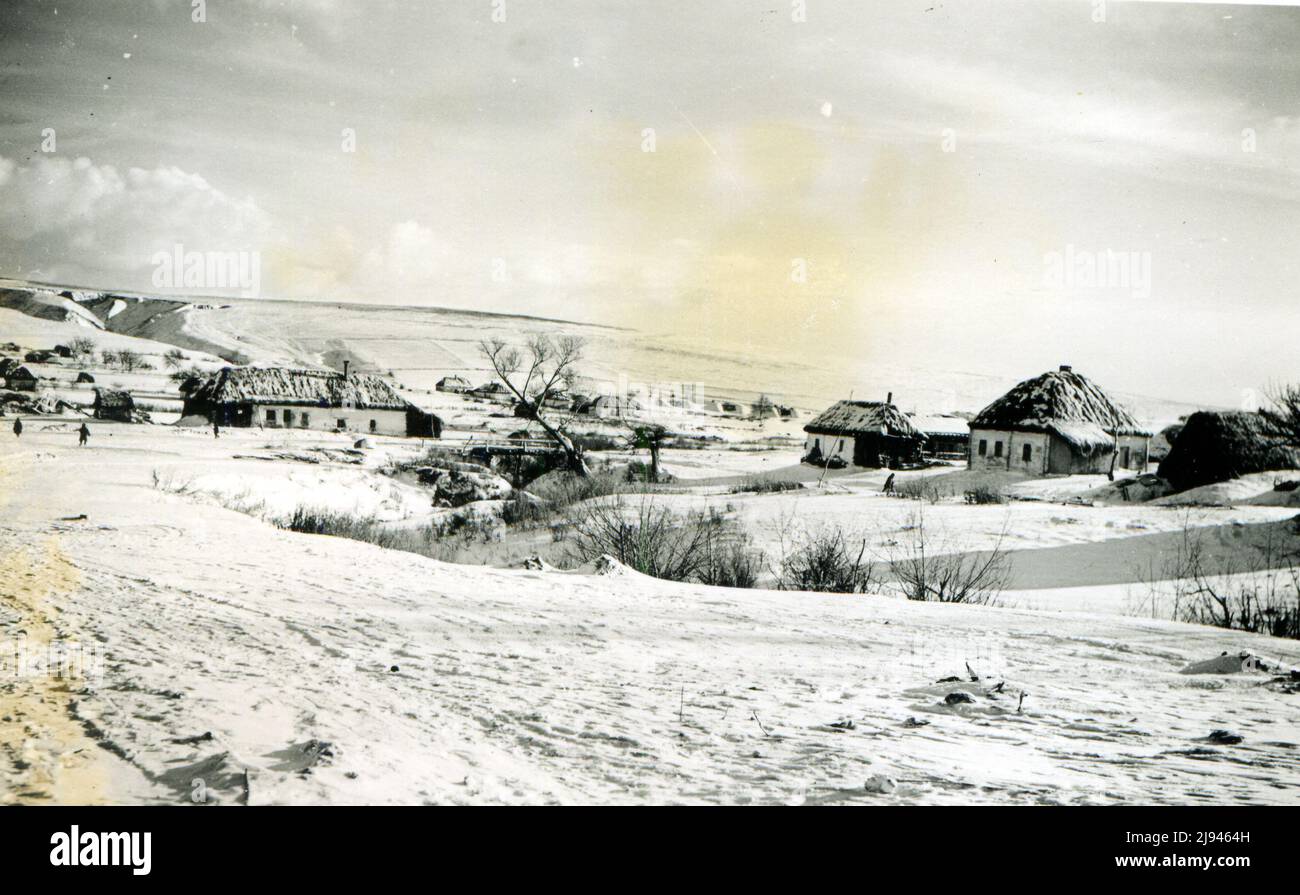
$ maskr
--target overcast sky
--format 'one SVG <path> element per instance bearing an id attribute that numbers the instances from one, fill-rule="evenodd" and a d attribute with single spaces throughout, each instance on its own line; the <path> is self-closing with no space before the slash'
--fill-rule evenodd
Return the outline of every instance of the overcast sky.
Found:
<path id="1" fill-rule="evenodd" d="M 1030 376 L 1064 361 L 1126 390 L 1232 403 L 1241 390 L 1297 377 L 1295 343 L 1300 327 L 1296 245 L 1300 218 L 1300 9 L 1111 1 L 1081 0 L 838 3 L 788 0 L 701 2 L 208 0 L 200 23 L 190 0 L 4 2 L 0 7 L 0 275 L 149 290 L 157 250 L 259 251 L 262 296 L 471 307 L 616 323 L 805 353 L 835 352 L 953 369 Z M 1053 253 L 1077 259 L 1109 250 L 1150 262 L 1150 288 L 1135 279 L 1106 287 L 1051 275 Z M 56 134 L 55 152 L 41 151 L 45 128 Z"/>

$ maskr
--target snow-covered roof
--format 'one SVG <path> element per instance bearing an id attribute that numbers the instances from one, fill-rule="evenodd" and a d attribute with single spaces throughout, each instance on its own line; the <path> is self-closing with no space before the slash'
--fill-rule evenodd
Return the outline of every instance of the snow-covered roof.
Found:
<path id="1" fill-rule="evenodd" d="M 969 421 L 961 417 L 941 415 L 935 416 L 924 416 L 909 414 L 909 419 L 916 428 L 927 435 L 960 436 L 968 436 L 970 429 Z"/>
<path id="2" fill-rule="evenodd" d="M 886 402 L 841 400 L 813 419 L 804 426 L 804 431 L 817 434 L 847 435 L 873 433 L 886 434 L 902 437 L 924 438 L 923 433 L 892 404 Z"/>
<path id="3" fill-rule="evenodd" d="M 210 376 L 191 391 L 190 397 L 197 401 L 215 404 L 246 403 L 292 404 L 331 407 L 351 406 L 361 409 L 405 409 L 409 403 L 387 382 L 379 376 L 368 374 L 345 376 L 332 371 L 246 366 L 242 367 L 227 367 Z"/>
<path id="4" fill-rule="evenodd" d="M 1020 383 L 981 411 L 970 424 L 970 428 L 1052 432 L 1081 448 L 1112 444 L 1116 435 L 1151 435 L 1130 412 L 1116 403 L 1102 390 L 1088 379 L 1066 367 Z"/>

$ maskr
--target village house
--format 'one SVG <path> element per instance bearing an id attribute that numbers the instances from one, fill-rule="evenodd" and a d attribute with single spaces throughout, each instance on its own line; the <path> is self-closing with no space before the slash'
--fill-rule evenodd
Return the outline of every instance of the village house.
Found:
<path id="1" fill-rule="evenodd" d="M 1135 417 L 1089 380 L 1065 366 L 1021 383 L 981 411 L 970 423 L 970 469 L 1000 469 L 1022 471 L 1034 475 L 1091 473 L 1108 473 L 1114 468 L 1143 471 L 1147 464 L 1150 432 L 1143 428 Z"/>
<path id="2" fill-rule="evenodd" d="M 501 383 L 496 381 L 492 381 L 471 389 L 466 393 L 472 397 L 490 400 L 507 400 L 510 396 L 508 389 Z"/>
<path id="3" fill-rule="evenodd" d="M 600 395 L 580 408 L 581 413 L 599 418 L 619 418 L 632 414 L 638 413 L 643 409 L 641 404 L 636 398 L 623 396 L 616 395 Z"/>
<path id="4" fill-rule="evenodd" d="M 95 419 L 125 422 L 132 422 L 135 409 L 134 400 L 128 391 L 104 388 L 96 388 L 93 409 L 93 415 Z"/>
<path id="5" fill-rule="evenodd" d="M 885 467 L 893 468 L 920 462 L 925 437 L 892 402 L 841 400 L 806 424 L 805 461 L 819 464 L 832 463 L 836 459 L 855 466 L 874 468 Z"/>
<path id="6" fill-rule="evenodd" d="M 469 381 L 458 375 L 452 375 L 441 378 L 436 384 L 435 387 L 437 391 L 453 393 L 464 393 L 470 391 L 472 387 Z"/>
<path id="7" fill-rule="evenodd" d="M 705 404 L 705 409 L 710 412 L 730 416 L 748 416 L 753 411 L 749 405 L 729 400 L 721 399 L 715 399 Z"/>
<path id="8" fill-rule="evenodd" d="M 5 376 L 7 389 L 20 391 L 36 391 L 38 379 L 25 365 L 16 365 Z"/>
<path id="9" fill-rule="evenodd" d="M 202 415 L 225 426 L 311 429 L 422 437 L 441 437 L 441 419 L 418 408 L 400 396 L 391 384 L 374 374 L 341 374 L 333 371 L 264 367 L 227 367 L 208 376 L 185 393 L 183 415 Z"/>

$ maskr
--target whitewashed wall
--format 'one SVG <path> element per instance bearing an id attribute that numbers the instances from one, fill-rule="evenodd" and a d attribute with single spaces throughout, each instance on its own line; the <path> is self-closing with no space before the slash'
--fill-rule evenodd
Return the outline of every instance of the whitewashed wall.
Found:
<path id="1" fill-rule="evenodd" d="M 855 439 L 851 436 L 843 436 L 807 433 L 805 442 L 804 451 L 805 456 L 812 451 L 815 444 L 819 445 L 822 457 L 828 459 L 834 456 L 840 456 L 848 466 L 853 464 Z"/>
<path id="2" fill-rule="evenodd" d="M 970 437 L 970 467 L 974 469 L 994 469 L 1020 471 L 1038 475 L 1046 472 L 1048 460 L 1049 436 L 1044 433 L 1032 433 L 973 428 Z M 986 443 L 986 454 L 981 456 L 979 452 L 981 440 Z M 1026 444 L 1030 449 L 1029 461 L 1024 460 L 1024 448 Z M 997 456 L 999 441 L 1001 445 L 1001 456 Z"/>
<path id="3" fill-rule="evenodd" d="M 339 429 L 339 422 L 343 421 L 345 431 L 369 434 L 372 419 L 377 425 L 373 431 L 377 434 L 405 436 L 406 432 L 406 414 L 404 410 L 381 409 L 325 408 L 312 406 L 267 404 L 254 408 L 252 424 L 270 428 L 305 428 L 330 431 Z M 302 420 L 304 412 L 308 417 L 308 425 L 303 425 Z M 291 414 L 291 421 L 286 422 L 285 411 Z"/>

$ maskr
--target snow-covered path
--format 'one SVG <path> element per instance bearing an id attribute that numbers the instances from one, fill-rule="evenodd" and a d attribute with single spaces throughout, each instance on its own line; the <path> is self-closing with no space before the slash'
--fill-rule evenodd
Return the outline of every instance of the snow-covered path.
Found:
<path id="1" fill-rule="evenodd" d="M 345 540 L 281 532 L 250 517 L 152 490 L 149 475 L 164 453 L 100 442 L 83 451 L 36 432 L 0 445 L 5 514 L 0 520 L 0 556 L 34 571 L 43 612 L 62 636 L 103 647 L 103 675 L 6 697 L 43 699 L 72 724 L 26 743 L 29 753 L 102 747 L 89 770 L 108 781 L 93 791 L 34 786 L 30 768 L 0 755 L 0 791 L 6 801 L 48 801 L 72 791 L 110 800 L 189 801 L 197 792 L 223 802 L 534 803 L 559 802 L 1300 803 L 1300 698 L 1263 686 L 1263 675 L 1185 676 L 1177 672 L 1188 661 L 1246 648 L 1288 663 L 1300 662 L 1300 644 L 1169 623 L 1092 615 L 925 605 L 882 599 L 675 586 L 629 573 L 595 576 L 454 566 Z M 2 639 L 14 637 L 26 605 L 4 586 Z M 1246 738 L 1234 747 L 1203 741 L 1216 728 L 1231 728 Z M 893 778 L 898 788 L 882 795 L 863 788 L 873 774 Z M 979 683 L 937 684 L 939 678 L 966 674 L 966 662 L 983 678 Z M 55 557 L 67 573 L 53 582 L 40 557 Z M 68 761 L 43 764 L 56 780 L 74 773 Z M 968 690 L 974 702 L 947 705 L 945 695 Z"/>

